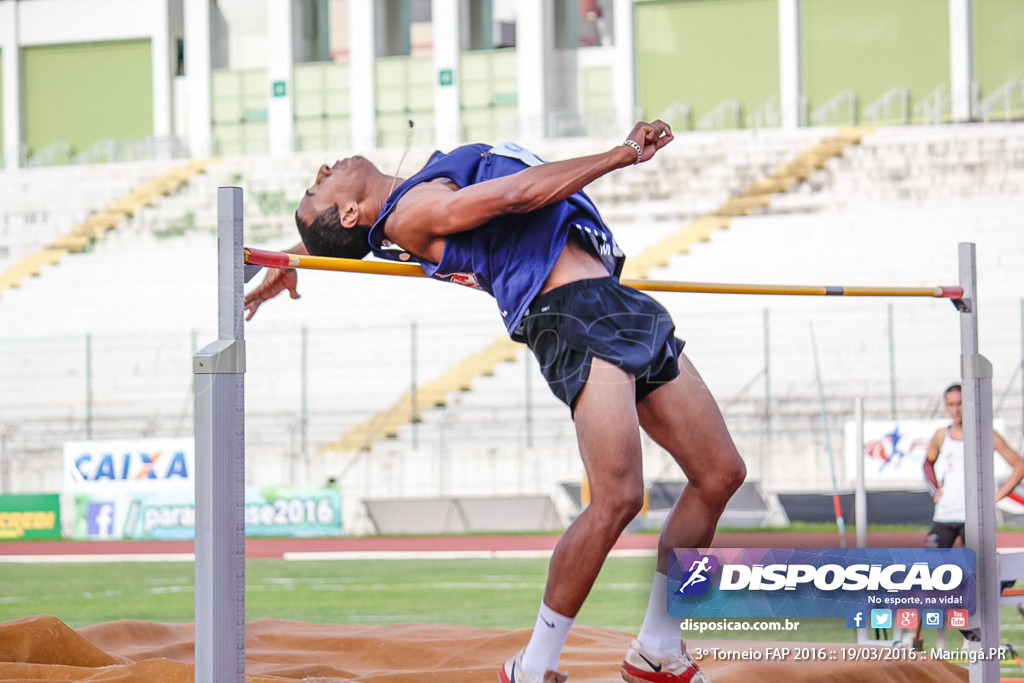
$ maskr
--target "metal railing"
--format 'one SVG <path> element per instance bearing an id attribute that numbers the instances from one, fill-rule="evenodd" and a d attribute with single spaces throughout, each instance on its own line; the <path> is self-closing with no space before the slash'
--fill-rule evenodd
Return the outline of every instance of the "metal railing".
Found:
<path id="1" fill-rule="evenodd" d="M 782 117 L 782 111 L 779 94 L 775 94 L 760 105 L 744 119 L 747 128 L 764 128 L 779 127 L 783 126 Z M 809 100 L 806 96 L 801 94 L 797 100 L 797 125 L 802 127 L 807 125 Z"/>
<path id="2" fill-rule="evenodd" d="M 810 121 L 812 125 L 856 125 L 858 121 L 858 97 L 856 93 L 850 90 L 842 90 L 830 98 L 819 107 L 810 112 Z M 845 112 L 846 120 L 842 120 Z"/>
<path id="3" fill-rule="evenodd" d="M 952 120 L 954 107 L 963 98 L 963 94 L 954 95 L 951 91 L 948 82 L 943 82 L 912 106 L 912 115 L 914 119 L 926 124 L 937 124 Z M 973 118 L 978 106 L 979 85 L 972 81 L 967 95 L 968 101 L 963 109 L 972 113 L 969 118 Z"/>
<path id="4" fill-rule="evenodd" d="M 669 124 L 673 131 L 681 131 L 692 130 L 693 126 L 692 119 L 693 114 L 691 105 L 681 101 L 674 101 L 663 110 L 656 118 L 657 118 Z"/>
<path id="5" fill-rule="evenodd" d="M 729 98 L 720 102 L 696 122 L 698 130 L 717 130 L 741 128 L 742 121 L 741 116 L 742 106 L 739 100 Z"/>
<path id="6" fill-rule="evenodd" d="M 188 158 L 188 150 L 184 143 L 175 135 L 153 136 L 137 139 L 122 140 L 109 138 L 98 141 L 73 157 L 70 163 L 77 164 L 86 164 L 116 162 L 144 161 L 164 159 Z"/>
<path id="7" fill-rule="evenodd" d="M 999 86 L 990 94 L 978 103 L 975 111 L 978 118 L 985 122 L 992 120 L 995 114 L 1002 114 L 1001 118 L 1005 121 L 1011 121 L 1024 116 L 1024 77 L 1013 77 Z M 1015 95 L 1020 106 L 1017 110 L 1014 107 Z"/>
<path id="8" fill-rule="evenodd" d="M 951 110 L 950 102 L 949 83 L 943 82 L 913 105 L 912 112 L 915 119 L 920 119 L 923 123 L 938 124 L 948 117 Z"/>
<path id="9" fill-rule="evenodd" d="M 769 128 L 780 127 L 781 123 L 781 111 L 779 101 L 779 95 L 775 94 L 759 106 L 745 118 L 744 122 L 747 128 Z"/>
<path id="10" fill-rule="evenodd" d="M 57 165 L 61 165 L 70 163 L 74 149 L 73 145 L 69 142 L 64 140 L 57 140 L 52 142 L 37 153 L 29 157 L 25 160 L 24 165 L 28 167 L 36 167 Z"/>
<path id="11" fill-rule="evenodd" d="M 910 89 L 905 86 L 894 86 L 882 94 L 879 98 L 868 104 L 863 109 L 863 118 L 870 121 L 875 125 L 890 123 L 908 124 L 910 120 Z"/>
<path id="12" fill-rule="evenodd" d="M 505 138 L 515 140 L 532 139 L 540 137 L 617 137 L 628 131 L 635 121 L 624 123 L 615 109 L 597 109 L 584 111 L 573 109 L 553 109 L 542 115 L 510 118 L 497 127 L 495 132 Z"/>

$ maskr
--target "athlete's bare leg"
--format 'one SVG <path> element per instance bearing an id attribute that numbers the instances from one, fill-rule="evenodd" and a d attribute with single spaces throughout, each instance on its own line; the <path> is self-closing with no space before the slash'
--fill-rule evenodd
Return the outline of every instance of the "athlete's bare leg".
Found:
<path id="1" fill-rule="evenodd" d="M 668 451 L 686 474 L 688 482 L 665 522 L 659 541 L 658 554 L 658 571 L 667 573 L 667 551 L 680 547 L 711 547 L 718 521 L 731 496 L 743 482 L 746 472 L 745 466 L 729 434 L 717 404 L 691 362 L 682 353 L 679 358 L 680 376 L 657 389 L 640 402 L 637 408 L 640 424 L 651 438 Z"/>
<path id="2" fill-rule="evenodd" d="M 589 485 L 590 503 L 564 532 L 552 555 L 544 600 L 547 606 L 565 617 L 575 617 L 591 589 L 608 554 L 624 529 L 642 508 L 644 493 L 639 426 L 635 403 L 635 389 L 632 377 L 607 362 L 594 359 L 587 383 L 577 401 L 574 414 L 579 446 Z"/>

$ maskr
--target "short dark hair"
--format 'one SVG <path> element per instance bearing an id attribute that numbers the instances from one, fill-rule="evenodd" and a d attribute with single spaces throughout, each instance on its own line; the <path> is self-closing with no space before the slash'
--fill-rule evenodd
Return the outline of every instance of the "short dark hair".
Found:
<path id="1" fill-rule="evenodd" d="M 962 393 L 961 383 L 953 383 L 947 387 L 944 393 L 944 396 L 954 391 Z"/>
<path id="2" fill-rule="evenodd" d="M 341 227 L 339 219 L 339 209 L 336 205 L 316 215 L 310 223 L 305 223 L 296 211 L 295 220 L 301 239 L 307 250 L 312 255 L 339 258 L 362 259 L 370 252 L 369 235 L 370 225 L 357 225 L 348 229 Z"/>

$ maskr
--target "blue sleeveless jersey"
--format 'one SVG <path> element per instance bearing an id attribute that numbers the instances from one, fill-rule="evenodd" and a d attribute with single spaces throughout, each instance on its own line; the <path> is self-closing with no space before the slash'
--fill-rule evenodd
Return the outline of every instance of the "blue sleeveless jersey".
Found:
<path id="1" fill-rule="evenodd" d="M 389 243 L 384 234 L 384 225 L 399 200 L 415 185 L 443 177 L 462 187 L 518 172 L 541 161 L 525 150 L 509 142 L 493 147 L 477 144 L 460 147 L 447 154 L 435 152 L 424 168 L 397 187 L 390 195 L 370 233 L 370 244 L 376 256 L 390 260 L 419 262 L 428 276 L 484 290 L 495 297 L 505 324 L 513 339 L 522 340 L 516 329 L 528 306 L 539 291 L 563 250 L 571 230 L 577 230 L 583 241 L 603 262 L 610 275 L 618 277 L 625 258 L 591 201 L 581 191 L 567 199 L 526 214 L 512 214 L 496 218 L 476 228 L 447 236 L 441 261 L 436 264 L 416 257 Z"/>

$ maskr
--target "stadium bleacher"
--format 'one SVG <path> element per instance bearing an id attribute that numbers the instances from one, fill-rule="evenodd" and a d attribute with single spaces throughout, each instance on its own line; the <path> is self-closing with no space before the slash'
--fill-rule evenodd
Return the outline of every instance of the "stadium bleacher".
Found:
<path id="1" fill-rule="evenodd" d="M 302 272 L 297 301 L 268 301 L 248 326 L 247 425 L 249 480 L 318 483 L 334 477 L 352 494 L 351 516 L 361 497 L 554 493 L 558 481 L 578 481 L 582 474 L 571 421 L 523 352 L 449 397 L 441 410 L 420 405 L 422 422 L 402 424 L 394 438 L 372 443 L 372 452 L 324 449 L 411 389 L 413 362 L 419 387 L 504 334 L 492 300 L 476 292 L 415 279 Z M 225 157 L 153 207 L 144 207 L 91 247 L 0 296 L 0 353 L 13 361 L 0 370 L 0 417 L 6 490 L 53 490 L 60 487 L 60 443 L 72 438 L 191 433 L 191 353 L 215 336 L 214 189 L 223 184 L 245 188 L 247 244 L 277 249 L 294 243 L 293 200 L 326 156 L 304 153 L 287 160 L 265 157 Z M 956 243 L 978 243 L 982 352 L 992 360 L 1012 443 L 1019 439 L 1020 392 L 1006 392 L 1020 363 L 1021 237 L 1017 224 L 1024 185 L 1024 127 L 1015 124 L 880 128 L 771 200 L 763 214 L 740 216 L 648 274 L 655 279 L 731 282 L 918 285 L 956 284 Z M 947 300 L 899 301 L 658 294 L 673 314 L 689 352 L 722 406 L 755 482 L 770 491 L 821 489 L 830 476 L 810 342 L 813 327 L 833 429 L 838 430 L 859 395 L 873 415 L 889 414 L 891 397 L 889 321 L 891 312 L 898 412 L 903 416 L 934 417 L 936 390 L 958 376 L 957 318 Z M 806 129 L 790 132 L 764 130 L 683 134 L 652 163 L 602 178 L 589 189 L 629 256 L 642 253 L 757 182 L 834 130 Z M 0 175 L 7 187 L 37 198 L 6 209 L 0 224 L 9 258 L 55 238 L 97 206 L 105 206 L 160 170 L 139 163 L 92 172 L 96 187 L 64 167 Z M 533 147 L 552 160 L 614 144 L 603 140 L 566 140 Z M 676 475 L 665 454 L 645 440 L 645 473 L 653 480 Z M 25 244 L 21 227 L 28 215 L 47 211 L 47 223 Z M 77 185 L 58 202 L 45 204 L 43 186 Z M 382 169 L 395 168 L 403 150 L 384 150 L 373 157 Z M 430 150 L 413 148 L 404 164 L 405 173 L 421 164 Z M 767 352 L 772 410 L 765 411 Z"/>

